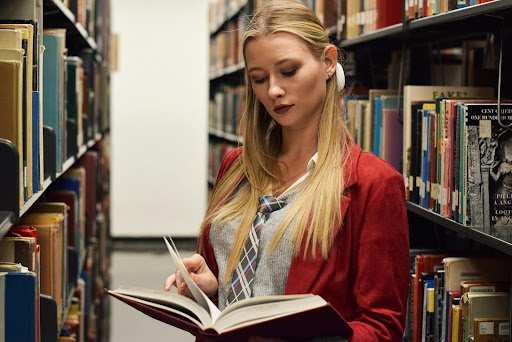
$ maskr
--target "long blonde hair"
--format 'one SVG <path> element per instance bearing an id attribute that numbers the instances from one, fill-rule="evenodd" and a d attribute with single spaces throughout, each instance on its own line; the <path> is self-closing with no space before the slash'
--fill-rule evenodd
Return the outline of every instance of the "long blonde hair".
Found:
<path id="1" fill-rule="evenodd" d="M 340 94 L 335 75 L 327 81 L 326 96 L 318 130 L 318 151 L 316 167 L 300 188 L 299 193 L 280 224 L 269 246 L 269 251 L 274 250 L 279 241 L 294 219 L 295 223 L 292 240 L 295 246 L 295 255 L 304 247 L 304 258 L 310 256 L 315 257 L 319 247 L 323 258 L 327 258 L 334 238 L 343 221 L 341 210 L 341 201 L 346 181 L 343 176 L 343 170 L 348 159 L 350 140 L 340 103 Z M 246 109 L 241 122 L 241 133 L 243 137 L 243 152 L 216 185 L 207 209 L 199 237 L 199 251 L 203 248 L 204 230 L 211 224 L 221 224 L 239 217 L 241 218 L 228 264 L 224 283 L 228 282 L 234 269 L 239 261 L 243 246 L 259 204 L 259 197 L 273 184 L 279 183 L 277 161 L 282 139 L 280 126 L 274 121 L 254 94 L 246 68 L 245 72 L 246 88 Z M 249 24 L 243 39 L 244 52 L 247 43 L 260 36 L 273 34 L 277 32 L 287 32 L 302 38 L 314 56 L 320 60 L 324 57 L 324 50 L 330 44 L 327 32 L 315 14 L 305 6 L 294 0 L 268 0 L 256 11 Z M 244 178 L 248 181 L 240 186 Z"/>

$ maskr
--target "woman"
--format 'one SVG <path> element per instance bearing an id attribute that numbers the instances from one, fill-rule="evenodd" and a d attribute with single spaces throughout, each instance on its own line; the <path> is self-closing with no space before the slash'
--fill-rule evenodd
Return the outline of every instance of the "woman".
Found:
<path id="1" fill-rule="evenodd" d="M 193 279 L 209 297 L 217 301 L 221 310 L 235 300 L 249 296 L 312 293 L 322 296 L 348 321 L 354 333 L 346 338 L 352 341 L 402 341 L 408 286 L 408 232 L 403 181 L 402 176 L 386 163 L 373 155 L 362 151 L 349 136 L 340 103 L 341 96 L 337 81 L 337 48 L 329 42 L 327 33 L 314 13 L 295 0 L 268 0 L 256 11 L 243 38 L 247 104 L 241 127 L 244 144 L 226 155 L 220 167 L 214 191 L 201 227 L 199 239 L 199 253 L 183 261 Z M 178 271 L 167 278 L 164 290 L 176 284 L 179 293 L 191 295 Z M 270 213 L 256 214 L 263 206 L 272 208 Z M 258 254 L 249 251 L 255 238 Z M 248 272 L 249 278 L 240 280 L 243 272 Z M 240 283 L 248 283 L 248 289 L 241 289 Z M 260 215 L 261 229 L 255 214 Z M 268 200 L 275 204 L 263 204 Z"/>

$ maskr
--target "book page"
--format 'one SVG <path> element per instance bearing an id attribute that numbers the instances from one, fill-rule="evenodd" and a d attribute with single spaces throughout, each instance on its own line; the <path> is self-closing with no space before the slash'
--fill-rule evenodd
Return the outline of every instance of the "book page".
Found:
<path id="1" fill-rule="evenodd" d="M 209 315 L 202 306 L 201 306 L 195 301 L 185 296 L 179 295 L 176 293 L 167 292 L 163 291 L 137 287 L 129 286 L 122 286 L 113 292 L 119 295 L 121 294 L 134 298 L 146 300 L 152 303 L 163 305 L 167 307 L 176 309 L 183 314 L 186 318 L 193 320 L 197 324 L 197 319 L 202 323 L 198 326 L 207 326 L 211 324 L 211 319 Z"/>
<path id="2" fill-rule="evenodd" d="M 274 319 L 296 313 L 310 310 L 325 306 L 327 303 L 323 298 L 317 295 L 305 295 L 298 298 L 287 299 L 281 300 L 284 296 L 277 296 L 280 300 L 263 302 L 254 301 L 257 304 L 245 305 L 223 313 L 214 324 L 214 329 L 220 333 L 256 323 Z M 271 296 L 266 298 L 270 300 Z"/>
<path id="3" fill-rule="evenodd" d="M 172 313 L 193 323 L 202 328 L 205 326 L 194 315 L 190 315 L 180 310 L 175 309 L 166 305 L 159 304 L 152 301 L 148 301 L 143 299 L 138 298 L 135 300 L 139 303 L 159 309 Z M 131 300 L 134 300 L 134 297 L 127 295 L 122 294 L 117 292 L 117 291 L 113 291 L 117 296 Z"/>
<path id="4" fill-rule="evenodd" d="M 169 251 L 173 260 L 180 271 L 187 285 L 194 297 L 198 304 L 202 306 L 210 315 L 212 322 L 214 322 L 221 312 L 216 306 L 208 297 L 195 283 L 190 277 L 187 270 L 178 254 L 168 241 L 166 237 L 163 237 Z M 174 246 L 174 243 L 169 236 L 169 239 Z"/>

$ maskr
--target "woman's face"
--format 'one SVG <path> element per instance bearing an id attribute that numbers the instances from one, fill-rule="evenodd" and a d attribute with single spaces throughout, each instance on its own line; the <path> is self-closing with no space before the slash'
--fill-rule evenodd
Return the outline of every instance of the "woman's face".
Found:
<path id="1" fill-rule="evenodd" d="M 245 47 L 245 55 L 246 65 L 252 88 L 257 98 L 264 106 L 273 119 L 285 129 L 299 130 L 318 124 L 326 95 L 326 88 L 327 72 L 334 73 L 336 58 L 329 58 L 330 53 L 326 53 L 327 58 L 320 60 L 315 58 L 308 48 L 305 42 L 293 34 L 281 32 L 270 35 L 262 36 L 248 42 Z"/>

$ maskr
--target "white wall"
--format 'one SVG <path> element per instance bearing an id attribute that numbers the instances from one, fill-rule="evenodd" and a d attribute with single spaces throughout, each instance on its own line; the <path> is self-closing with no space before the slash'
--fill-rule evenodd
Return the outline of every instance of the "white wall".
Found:
<path id="1" fill-rule="evenodd" d="M 112 118 L 111 204 L 112 236 L 117 237 L 153 237 L 168 234 L 185 237 L 197 236 L 200 223 L 206 209 L 207 191 L 207 157 L 208 49 L 207 0 L 112 0 L 112 32 L 119 34 L 119 57 L 118 71 L 112 74 L 111 83 Z"/>

